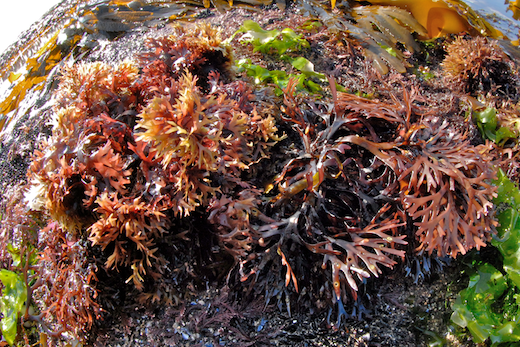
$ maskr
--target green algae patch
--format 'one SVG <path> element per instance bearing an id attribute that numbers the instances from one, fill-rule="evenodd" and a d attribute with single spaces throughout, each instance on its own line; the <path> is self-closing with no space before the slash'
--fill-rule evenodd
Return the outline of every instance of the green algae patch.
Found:
<path id="1" fill-rule="evenodd" d="M 469 281 L 468 287 L 460 292 L 453 305 L 452 322 L 460 326 L 468 329 L 476 342 L 484 342 L 489 338 L 493 347 L 505 342 L 516 342 L 520 340 L 520 273 L 520 191 L 512 181 L 500 169 L 496 182 L 497 188 L 497 196 L 494 201 L 500 211 L 497 216 L 500 225 L 497 229 L 497 236 L 492 240 L 492 244 L 499 250 L 503 258 L 503 269 L 498 269 L 492 265 L 481 260 L 474 261 Z"/>

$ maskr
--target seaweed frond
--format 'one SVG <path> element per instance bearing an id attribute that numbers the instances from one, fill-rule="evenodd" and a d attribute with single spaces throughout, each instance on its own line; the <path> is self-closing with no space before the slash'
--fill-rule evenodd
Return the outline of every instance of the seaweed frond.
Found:
<path id="1" fill-rule="evenodd" d="M 494 95 L 501 94 L 516 99 L 516 92 L 518 88 L 518 83 L 514 77 L 514 73 L 513 64 L 504 52 L 496 40 L 480 37 L 467 39 L 463 37 L 457 37 L 453 42 L 448 45 L 446 49 L 447 53 L 446 57 L 441 64 L 446 83 L 453 89 L 474 95 L 482 94 L 486 95 L 490 93 Z"/>
<path id="2" fill-rule="evenodd" d="M 422 36 L 427 34 L 425 30 L 410 13 L 400 8 L 389 6 L 364 6 L 352 8 L 352 15 L 356 21 L 356 26 L 349 27 L 349 33 L 363 45 L 366 45 L 365 52 L 372 61 L 377 69 L 384 73 L 388 71 L 385 64 L 381 58 L 387 63 L 401 73 L 406 72 L 405 57 L 395 43 L 401 43 L 408 51 L 412 53 L 419 50 L 418 44 L 416 43 L 412 33 L 416 33 Z"/>
<path id="3" fill-rule="evenodd" d="M 333 11 L 322 3 L 312 0 L 304 0 L 296 2 L 296 5 L 304 15 L 309 15 L 317 17 L 328 27 L 329 31 L 338 33 L 345 32 L 351 36 L 364 48 L 366 57 L 373 62 L 375 68 L 382 74 L 387 74 L 389 66 L 401 73 L 406 72 L 406 52 L 403 52 L 402 47 L 409 52 L 415 52 L 418 46 L 413 35 L 415 33 L 421 37 L 425 37 L 427 33 L 426 29 L 406 10 L 393 6 L 358 6 L 348 10 L 339 10 Z"/>
<path id="4" fill-rule="evenodd" d="M 65 332 L 79 338 L 84 337 L 96 320 L 100 318 L 102 310 L 96 300 L 98 293 L 95 286 L 97 281 L 96 274 L 96 266 L 89 261 L 87 244 L 80 239 L 73 238 L 56 223 L 52 222 L 40 232 L 39 247 L 41 251 L 38 266 L 38 286 L 35 293 L 38 303 L 43 305 L 41 318 L 47 328 L 47 332 L 54 336 L 59 336 Z"/>
<path id="5" fill-rule="evenodd" d="M 370 0 L 370 3 L 385 6 L 396 6 L 411 12 L 411 13 L 423 27 L 427 29 L 427 37 L 434 38 L 451 34 L 458 34 L 462 32 L 468 32 L 473 35 L 482 35 L 498 39 L 504 38 L 504 36 L 500 31 L 496 29 L 480 15 L 465 3 L 459 0 Z"/>
<path id="6" fill-rule="evenodd" d="M 211 113 L 206 111 L 217 103 L 213 97 L 205 97 L 198 89 L 196 83 L 198 78 L 187 72 L 179 83 L 179 96 L 173 105 L 165 98 L 155 98 L 150 103 L 139 115 L 136 129 L 144 129 L 144 132 L 140 133 L 137 139 L 139 141 L 151 142 L 156 151 L 156 156 L 161 159 L 164 168 L 174 161 L 180 162 L 184 167 L 195 166 L 202 170 L 215 171 L 216 150 L 222 130 L 219 126 L 218 119 Z"/>
<path id="7" fill-rule="evenodd" d="M 410 157 L 410 166 L 399 175 L 404 189 L 402 194 L 403 204 L 408 214 L 414 219 L 419 221 L 414 224 L 418 227 L 417 234 L 421 244 L 418 251 L 423 249 L 429 253 L 436 251 L 439 256 L 450 255 L 455 258 L 458 253 L 465 254 L 469 249 L 484 247 L 495 229 L 496 222 L 490 218 L 493 207 L 492 198 L 496 196 L 495 187 L 490 183 L 495 176 L 494 170 L 489 167 L 490 157 L 490 147 L 485 145 L 472 147 L 463 136 L 454 136 L 445 140 L 439 136 L 424 144 L 421 157 Z M 446 124 L 438 128 L 439 133 L 445 133 Z"/>
<path id="8" fill-rule="evenodd" d="M 491 201 L 495 194 L 496 189 L 491 183 L 495 175 L 491 161 L 490 147 L 486 145 L 472 146 L 467 139 L 466 134 L 450 128 L 447 123 L 439 123 L 427 117 L 402 128 L 403 139 L 395 138 L 393 142 L 376 143 L 358 135 L 350 135 L 345 140 L 367 149 L 392 169 L 397 175 L 401 190 L 400 194 L 402 206 L 411 218 L 419 221 L 415 223 L 417 230 L 415 234 L 420 244 L 418 251 L 425 250 L 431 253 L 436 251 L 439 256 L 450 255 L 455 258 L 458 253 L 465 254 L 469 249 L 483 247 L 494 232 L 496 223 L 492 218 L 493 205 Z"/>
<path id="9" fill-rule="evenodd" d="M 230 71 L 232 60 L 231 48 L 222 42 L 220 32 L 208 24 L 202 23 L 195 25 L 175 25 L 173 34 L 167 37 L 148 40 L 146 44 L 152 50 L 141 55 L 140 60 L 143 70 L 140 85 L 144 98 L 148 100 L 154 97 L 175 95 L 177 88 L 175 81 L 182 79 L 182 75 L 187 71 L 196 77 L 198 86 L 207 92 L 209 88 L 209 77 L 211 72 L 217 73 L 225 82 L 231 79 Z"/>
<path id="10" fill-rule="evenodd" d="M 330 243 L 321 251 L 325 253 L 322 267 L 325 267 L 329 262 L 332 274 L 333 285 L 337 301 L 342 300 L 340 274 L 343 275 L 352 291 L 354 298 L 358 297 L 356 293 L 358 289 L 356 279 L 363 281 L 364 278 L 368 278 L 372 275 L 378 277 L 381 272 L 380 265 L 391 268 L 398 263 L 388 255 L 393 255 L 404 259 L 405 251 L 395 249 L 395 244 L 406 245 L 405 235 L 396 236 L 398 228 L 405 225 L 403 214 L 397 212 L 383 220 L 378 220 L 381 215 L 387 211 L 388 205 L 382 208 L 369 225 L 358 231 L 341 233 L 327 238 Z"/>
<path id="11" fill-rule="evenodd" d="M 158 278 L 163 271 L 162 267 L 166 262 L 159 256 L 155 255 L 156 249 L 153 239 L 158 239 L 166 232 L 165 228 L 168 222 L 166 217 L 161 209 L 147 204 L 139 199 L 118 199 L 115 193 L 110 194 L 104 193 L 95 201 L 98 206 L 95 210 L 100 219 L 89 227 L 89 239 L 93 245 L 99 245 L 104 250 L 109 246 L 114 249 L 104 265 L 109 269 L 116 269 L 121 265 L 132 268 L 132 274 L 126 281 L 132 281 L 138 290 L 142 290 L 145 274 Z"/>

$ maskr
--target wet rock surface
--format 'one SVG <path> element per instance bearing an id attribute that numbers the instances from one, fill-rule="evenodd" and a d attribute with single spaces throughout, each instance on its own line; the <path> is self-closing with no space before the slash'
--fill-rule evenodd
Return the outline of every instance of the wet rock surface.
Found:
<path id="1" fill-rule="evenodd" d="M 200 293 L 199 297 L 178 307 L 141 308 L 134 306 L 120 307 L 115 315 L 92 334 L 91 341 L 94 346 L 268 346 L 426 346 L 447 344 L 451 346 L 475 346 L 471 341 L 461 341 L 448 331 L 451 303 L 454 299 L 458 273 L 455 268 L 446 268 L 443 272 L 422 283 L 415 283 L 411 277 L 395 278 L 390 275 L 384 279 L 375 280 L 367 290 L 369 301 L 367 314 L 360 319 L 350 318 L 341 329 L 332 329 L 327 323 L 327 313 L 311 314 L 307 312 L 297 312 L 291 316 L 271 306 L 266 307 L 261 298 L 242 307 L 231 306 L 226 299 L 228 293 L 225 288 L 217 290 L 213 289 Z"/>

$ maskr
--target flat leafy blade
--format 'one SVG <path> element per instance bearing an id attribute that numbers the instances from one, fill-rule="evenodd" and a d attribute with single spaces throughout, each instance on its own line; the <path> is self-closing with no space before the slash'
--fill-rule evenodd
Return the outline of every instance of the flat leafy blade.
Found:
<path id="1" fill-rule="evenodd" d="M 21 275 L 5 269 L 0 269 L 0 280 L 4 286 L 0 300 L 0 310 L 3 316 L 0 322 L 0 328 L 5 339 L 10 345 L 13 345 L 17 335 L 17 326 L 20 313 L 24 306 L 27 299 L 27 292 L 26 287 Z"/>

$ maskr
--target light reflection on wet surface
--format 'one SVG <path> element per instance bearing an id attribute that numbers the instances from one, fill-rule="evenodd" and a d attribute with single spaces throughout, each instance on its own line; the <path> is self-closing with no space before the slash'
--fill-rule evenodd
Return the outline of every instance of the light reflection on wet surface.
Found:
<path id="1" fill-rule="evenodd" d="M 514 13 L 508 6 L 509 2 L 498 0 L 466 0 L 465 3 L 469 5 L 473 9 L 477 11 L 484 16 L 491 24 L 495 26 L 511 39 L 514 40 L 518 38 L 518 30 L 520 29 L 519 22 L 513 18 Z"/>

